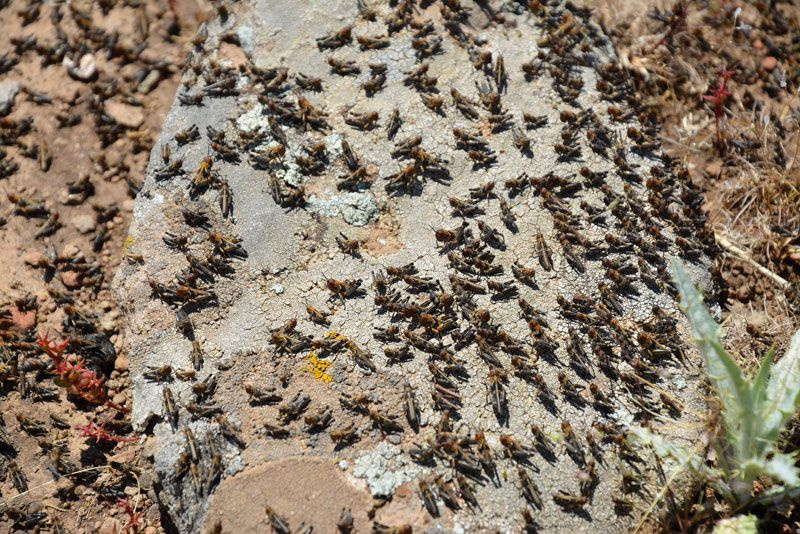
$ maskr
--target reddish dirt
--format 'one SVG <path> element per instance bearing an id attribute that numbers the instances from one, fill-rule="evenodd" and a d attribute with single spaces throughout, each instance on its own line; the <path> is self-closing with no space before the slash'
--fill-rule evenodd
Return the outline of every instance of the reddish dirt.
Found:
<path id="1" fill-rule="evenodd" d="M 70 532 L 123 532 L 131 519 L 117 503 L 120 498 L 129 498 L 142 533 L 161 531 L 159 508 L 152 503 L 152 483 L 140 444 L 96 443 L 75 428 L 93 421 L 120 437 L 131 431 L 123 413 L 79 400 L 56 387 L 46 367 L 48 360 L 35 346 L 37 334 L 74 338 L 69 351 L 86 355 L 85 339 L 104 338 L 112 345 L 105 349 L 108 396 L 121 405 L 129 404 L 129 382 L 117 307 L 107 288 L 122 258 L 135 191 L 142 178 L 151 146 L 172 103 L 180 76 L 181 62 L 193 34 L 205 14 L 194 0 L 143 2 L 99 2 L 47 3 L 40 6 L 38 18 L 25 25 L 23 16 L 35 2 L 13 1 L 0 12 L 0 54 L 18 61 L 0 79 L 19 82 L 21 89 L 9 114 L 0 118 L 0 163 L 14 162 L 19 169 L 0 180 L 0 237 L 4 252 L 0 259 L 0 370 L 3 440 L 14 444 L 0 455 L 0 532 L 27 531 L 63 526 Z M 69 42 L 68 58 L 93 51 L 97 73 L 88 81 L 73 78 L 59 58 L 45 66 L 42 58 L 56 41 L 58 25 Z M 123 114 L 111 113 L 122 125 L 117 134 L 103 139 L 97 129 L 97 108 L 122 108 Z M 137 92 L 141 76 L 158 66 L 161 80 L 148 92 Z M 44 205 L 48 213 L 30 217 L 23 215 L 19 198 Z M 32 118 L 31 130 L 18 138 L 7 129 L 27 118 Z M 87 179 L 91 185 L 79 193 L 69 194 L 70 184 Z M 58 118 L 79 117 L 79 124 L 60 127 Z M 42 267 L 56 255 L 60 258 L 53 273 Z M 56 397 L 43 402 L 41 388 L 51 388 Z M 36 44 L 28 49 L 20 42 L 35 36 Z M 105 46 L 114 34 L 118 35 L 117 45 Z M 15 487 L 14 465 L 21 471 Z M 105 15 L 99 5 L 113 6 Z M 141 43 L 147 43 L 141 51 L 133 51 Z"/>

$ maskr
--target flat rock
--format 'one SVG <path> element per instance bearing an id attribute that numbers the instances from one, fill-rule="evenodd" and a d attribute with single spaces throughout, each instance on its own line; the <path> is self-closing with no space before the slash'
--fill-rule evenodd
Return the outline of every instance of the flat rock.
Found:
<path id="1" fill-rule="evenodd" d="M 144 264 L 122 263 L 113 286 L 123 307 L 125 339 L 133 385 L 133 425 L 151 435 L 160 502 L 179 532 L 266 530 L 270 512 L 289 523 L 291 531 L 313 525 L 315 532 L 334 532 L 341 508 L 348 508 L 360 533 L 378 525 L 413 525 L 415 531 L 520 531 L 527 512 L 542 531 L 629 532 L 647 505 L 637 494 L 622 494 L 618 437 L 632 423 L 645 420 L 678 440 L 696 441 L 694 413 L 703 413 L 702 370 L 669 285 L 669 261 L 680 257 L 704 288 L 709 281 L 702 199 L 652 140 L 658 125 L 642 123 L 624 72 L 613 66 L 613 47 L 585 13 L 552 6 L 531 14 L 517 3 L 467 2 L 469 12 L 374 3 L 375 21 L 349 0 L 251 0 L 233 5 L 227 22 L 211 21 L 206 42 L 188 60 L 191 69 L 153 151 L 144 183 L 134 205 L 130 233 Z M 223 38 L 235 34 L 252 63 L 240 68 L 214 67 Z M 643 451 L 638 468 L 651 494 L 658 490 L 656 467 Z M 163 383 L 145 377 L 149 368 L 170 365 L 178 378 Z M 662 403 L 659 391 L 670 391 L 686 409 L 678 413 Z M 420 426 L 405 416 L 412 394 Z M 161 146 L 169 144 L 174 164 L 161 161 Z M 400 119 L 396 131 L 389 127 L 395 110 Z M 597 481 L 580 486 L 591 470 Z M 535 481 L 525 498 L 525 478 Z M 472 493 L 481 507 L 466 503 Z M 618 503 L 630 499 L 631 513 Z"/>
<path id="2" fill-rule="evenodd" d="M 142 108 L 115 101 L 107 101 L 105 104 L 105 110 L 115 121 L 124 126 L 135 129 L 142 125 L 144 121 L 144 116 Z"/>

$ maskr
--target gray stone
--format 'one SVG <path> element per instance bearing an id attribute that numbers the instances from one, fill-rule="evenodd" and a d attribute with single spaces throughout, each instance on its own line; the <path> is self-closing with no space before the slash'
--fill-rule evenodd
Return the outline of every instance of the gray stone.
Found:
<path id="1" fill-rule="evenodd" d="M 611 436 L 597 429 L 620 429 L 646 414 L 656 428 L 684 442 L 696 441 L 693 413 L 705 411 L 699 361 L 667 284 L 669 261 L 683 257 L 697 282 L 707 288 L 709 263 L 702 240 L 704 222 L 691 187 L 656 151 L 648 152 L 615 132 L 636 128 L 650 135 L 630 103 L 610 93 L 630 94 L 622 74 L 602 65 L 615 59 L 608 40 L 580 14 L 552 13 L 563 29 L 546 38 L 543 20 L 515 3 L 503 3 L 502 26 L 490 20 L 483 2 L 474 4 L 459 26 L 468 38 L 460 41 L 447 31 L 439 9 L 415 11 L 417 22 L 431 21 L 435 32 L 415 42 L 411 28 L 394 31 L 386 48 L 362 51 L 357 42 L 320 52 L 315 39 L 352 24 L 354 36 L 385 35 L 395 6 L 377 5 L 378 21 L 364 21 L 352 1 L 253 0 L 236 4 L 224 28 L 212 21 L 204 48 L 191 60 L 206 69 L 224 33 L 234 32 L 259 71 L 216 73 L 212 84 L 234 75 L 238 94 L 202 100 L 202 105 L 173 105 L 156 147 L 169 143 L 186 175 L 155 180 L 163 163 L 155 150 L 134 209 L 130 233 L 144 257 L 144 266 L 122 263 L 113 287 L 124 305 L 125 339 L 134 391 L 132 422 L 142 432 L 152 428 L 161 504 L 180 532 L 203 531 L 208 502 L 238 503 L 235 483 L 217 493 L 218 479 L 291 457 L 337 466 L 361 495 L 392 496 L 391 505 L 377 509 L 375 520 L 470 532 L 486 530 L 518 531 L 527 505 L 522 495 L 519 468 L 535 479 L 543 504 L 534 515 L 541 530 L 629 532 L 638 518 L 618 513 L 614 504 L 622 479 Z M 175 370 L 193 369 L 193 342 L 174 327 L 175 279 L 188 273 L 187 255 L 164 245 L 164 231 L 186 234 L 191 256 L 221 261 L 198 274 L 198 285 L 215 296 L 209 303 L 186 303 L 203 357 L 194 379 L 162 385 L 143 378 L 147 366 L 171 365 Z M 434 522 L 420 510 L 419 481 L 450 480 L 453 463 L 476 466 L 487 453 L 498 470 L 494 483 L 477 468 L 474 491 L 482 507 L 452 511 L 439 502 L 440 517 Z M 192 385 L 214 379 L 218 385 L 209 403 L 240 424 L 245 448 L 236 447 L 215 418 L 204 416 Z M 597 484 L 584 508 L 566 512 L 552 497 L 559 490 L 577 496 L 591 456 L 587 436 L 598 443 Z M 174 134 L 195 124 L 202 134 L 222 131 L 241 161 L 219 156 L 203 134 L 198 142 L 178 145 Z M 440 114 L 425 106 L 424 95 L 403 80 L 425 61 L 442 101 Z M 652 385 L 678 392 L 686 409 L 675 423 Z M 386 63 L 386 87 L 370 96 L 362 89 L 372 63 Z M 364 182 L 343 191 L 341 178 L 353 173 L 343 155 L 348 144 L 356 156 Z M 416 432 L 405 421 L 406 390 L 414 391 L 423 424 Z M 202 451 L 194 469 L 203 476 L 202 488 L 187 473 L 187 434 Z M 501 54 L 508 80 L 497 108 L 490 84 Z M 351 113 L 379 112 L 378 127 L 361 131 L 345 121 Z M 332 74 L 328 58 L 355 61 L 362 71 L 354 77 Z M 645 458 L 639 468 L 648 490 L 658 491 L 656 467 Z M 269 91 L 265 73 L 282 66 L 289 70 L 281 89 Z M 331 425 L 310 437 L 307 421 L 328 409 Z M 299 90 L 298 73 L 322 78 L 323 92 Z M 417 157 L 391 155 L 402 142 L 421 136 Z M 163 388 L 168 386 L 179 408 L 178 421 L 171 423 L 165 411 Z M 207 214 L 211 230 L 184 225 L 185 211 Z M 408 361 L 390 362 L 385 351 L 413 342 Z M 365 292 L 345 299 L 330 292 L 352 280 Z M 281 396 L 276 406 L 251 400 L 253 387 Z M 403 119 L 398 134 L 389 141 L 385 127 L 394 108 Z M 308 124 L 309 105 L 325 111 L 326 129 Z M 232 216 L 220 212 L 221 191 L 228 186 L 233 202 Z M 206 82 L 187 73 L 188 95 L 200 95 Z M 308 408 L 292 420 L 289 403 L 306 395 Z M 344 408 L 343 402 L 365 394 L 369 410 Z M 200 165 L 211 154 L 210 187 L 190 187 L 206 178 Z M 553 444 L 536 446 L 530 424 L 538 425 Z M 397 341 L 380 340 L 375 331 L 399 325 Z M 232 242 L 242 246 L 247 257 L 221 258 Z M 324 311 L 330 324 L 310 321 L 307 306 Z M 467 149 L 455 137 L 461 130 L 479 134 Z M 383 289 L 381 275 L 413 263 L 416 273 L 390 274 Z M 544 117 L 539 127 L 526 128 L 522 113 Z M 473 102 L 457 110 L 451 88 Z M 414 178 L 408 189 L 386 187 L 405 176 Z M 507 112 L 515 130 L 492 127 Z M 451 373 L 434 381 L 429 361 Z M 438 36 L 442 51 L 419 58 Z M 609 398 L 600 402 L 588 392 L 591 383 Z M 539 311 L 520 314 L 519 297 Z M 611 91 L 601 95 L 597 81 L 605 75 Z M 633 112 L 621 117 L 608 114 L 611 105 Z M 319 153 L 320 169 L 307 166 L 311 153 Z M 493 61 L 481 68 L 479 51 L 489 52 Z M 430 462 L 415 463 L 433 443 Z M 332 441 L 352 432 L 354 443 Z M 480 213 L 459 216 L 459 205 Z M 448 402 L 454 411 L 448 419 L 441 410 Z M 277 439 L 275 427 L 286 429 L 288 437 Z M 361 244 L 349 255 L 347 239 Z M 497 160 L 480 165 L 487 153 Z M 573 432 L 577 445 L 566 445 Z"/>
<path id="2" fill-rule="evenodd" d="M 10 112 L 14 105 L 16 95 L 17 95 L 20 89 L 20 84 L 16 81 L 8 79 L 0 81 L 0 116 L 6 115 Z"/>

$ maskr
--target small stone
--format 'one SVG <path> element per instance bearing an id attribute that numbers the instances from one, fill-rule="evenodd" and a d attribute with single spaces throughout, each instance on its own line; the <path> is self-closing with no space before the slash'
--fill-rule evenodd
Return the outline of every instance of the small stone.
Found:
<path id="1" fill-rule="evenodd" d="M 86 214 L 80 214 L 75 216 L 72 220 L 72 224 L 80 233 L 85 234 L 92 232 L 96 228 L 96 223 L 95 219 L 92 215 Z"/>
<path id="2" fill-rule="evenodd" d="M 714 177 L 718 177 L 722 170 L 722 160 L 713 160 L 706 165 L 706 171 L 709 176 Z"/>
<path id="3" fill-rule="evenodd" d="M 66 258 L 77 258 L 82 255 L 79 247 L 74 243 L 69 243 L 62 249 L 61 255 Z"/>
<path id="4" fill-rule="evenodd" d="M 41 252 L 37 251 L 32 251 L 27 253 L 23 257 L 23 261 L 26 265 L 33 266 L 37 266 L 41 264 L 44 260 L 44 256 Z"/>
<path id="5" fill-rule="evenodd" d="M 348 469 L 349 465 L 348 461 L 344 460 L 341 460 L 338 465 L 340 469 L 344 471 Z"/>
<path id="6" fill-rule="evenodd" d="M 126 199 L 122 204 L 122 209 L 127 212 L 129 212 L 129 213 L 133 211 L 134 203 L 133 199 Z"/>
<path id="7" fill-rule="evenodd" d="M 105 105 L 105 111 L 110 116 L 118 123 L 124 126 L 135 129 L 142 125 L 144 121 L 144 115 L 141 108 L 115 101 L 107 101 Z"/>
<path id="8" fill-rule="evenodd" d="M 393 444 L 398 445 L 401 443 L 401 438 L 399 435 L 395 434 L 390 434 L 387 438 L 388 441 Z"/>
<path id="9" fill-rule="evenodd" d="M 126 403 L 128 399 L 126 395 L 123 393 L 119 393 L 115 395 L 114 395 L 112 399 L 113 402 L 117 405 L 122 406 Z"/>
<path id="10" fill-rule="evenodd" d="M 122 530 L 123 525 L 118 519 L 111 517 L 107 517 L 101 524 L 98 530 L 98 534 L 119 534 Z"/>
<path id="11" fill-rule="evenodd" d="M 761 65 L 766 71 L 770 72 L 776 68 L 778 63 L 777 59 L 773 56 L 767 56 L 762 59 Z"/>
<path id="12" fill-rule="evenodd" d="M 71 77 L 83 81 L 89 81 L 96 75 L 97 69 L 95 57 L 91 54 L 85 54 L 79 61 L 77 65 L 75 63 L 71 58 L 67 57 L 64 58 L 63 63 Z"/>
<path id="13" fill-rule="evenodd" d="M 80 273 L 73 271 L 65 271 L 60 273 L 60 278 L 62 282 L 67 288 L 74 289 L 80 287 Z"/>
<path id="14" fill-rule="evenodd" d="M 15 98 L 21 88 L 19 82 L 11 80 L 5 80 L 0 83 L 0 117 L 8 114 L 14 106 Z"/>
<path id="15" fill-rule="evenodd" d="M 279 283 L 275 283 L 271 288 L 271 291 L 278 295 L 284 293 L 285 289 L 283 285 Z"/>
<path id="16" fill-rule="evenodd" d="M 16 306 L 9 306 L 5 309 L 11 314 L 12 328 L 20 332 L 25 332 L 36 326 L 37 319 L 35 310 L 23 311 L 19 310 Z"/>
<path id="17" fill-rule="evenodd" d="M 763 47 L 763 43 L 760 39 L 756 38 L 753 43 L 753 47 L 758 50 L 762 49 Z"/>
<path id="18" fill-rule="evenodd" d="M 120 372 L 124 372 L 128 370 L 129 366 L 129 360 L 127 355 L 118 355 L 115 360 L 114 369 Z"/>
<path id="19" fill-rule="evenodd" d="M 99 323 L 100 328 L 105 332 L 110 333 L 116 332 L 118 330 L 118 326 L 117 321 L 119 314 L 115 309 L 106 313 L 100 318 Z"/>
<path id="20" fill-rule="evenodd" d="M 53 491 L 54 496 L 59 495 L 65 495 L 71 493 L 76 485 L 67 477 L 61 477 L 55 484 L 54 493 Z"/>
<path id="21" fill-rule="evenodd" d="M 161 78 L 161 74 L 159 70 L 155 69 L 150 71 L 146 77 L 142 81 L 139 85 L 137 89 L 138 93 L 146 94 L 152 91 L 157 85 Z"/>

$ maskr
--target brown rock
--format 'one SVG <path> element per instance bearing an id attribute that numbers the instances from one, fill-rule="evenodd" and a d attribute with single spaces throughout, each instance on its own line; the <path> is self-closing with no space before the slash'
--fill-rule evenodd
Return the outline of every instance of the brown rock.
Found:
<path id="1" fill-rule="evenodd" d="M 27 331 L 36 326 L 37 320 L 35 310 L 25 311 L 21 311 L 15 306 L 9 306 L 6 308 L 11 315 L 12 327 L 13 328 L 18 331 L 23 332 Z"/>
<path id="2" fill-rule="evenodd" d="M 103 521 L 98 530 L 98 534 L 118 534 L 122 532 L 122 523 L 117 519 L 109 517 Z"/>
<path id="3" fill-rule="evenodd" d="M 116 405 L 122 406 L 128 401 L 127 396 L 123 393 L 119 393 L 115 395 L 114 396 L 112 400 Z"/>
<path id="4" fill-rule="evenodd" d="M 136 460 L 139 451 L 134 448 L 127 448 L 113 455 L 108 458 L 109 462 L 113 461 L 123 465 L 132 465 Z"/>
<path id="5" fill-rule="evenodd" d="M 705 165 L 707 166 L 705 168 L 707 174 L 712 177 L 718 177 L 722 170 L 722 161 L 718 160 L 714 160 Z"/>
<path id="6" fill-rule="evenodd" d="M 115 370 L 122 372 L 127 371 L 129 367 L 129 360 L 127 356 L 122 354 L 116 356 L 115 363 Z"/>
<path id="7" fill-rule="evenodd" d="M 144 115 L 141 108 L 119 102 L 109 101 L 105 105 L 105 111 L 118 123 L 131 128 L 137 128 L 143 124 L 144 120 Z"/>
<path id="8" fill-rule="evenodd" d="M 40 264 L 44 260 L 44 256 L 41 252 L 37 251 L 32 251 L 27 253 L 23 256 L 23 260 L 25 264 L 32 266 L 36 266 Z"/>
<path id="9" fill-rule="evenodd" d="M 80 273 L 73 271 L 65 271 L 60 274 L 60 278 L 62 282 L 67 288 L 74 289 L 80 287 L 81 283 L 80 280 Z"/>
<path id="10" fill-rule="evenodd" d="M 779 61 L 773 56 L 767 56 L 762 59 L 761 66 L 767 71 L 771 71 L 775 69 Z"/>

